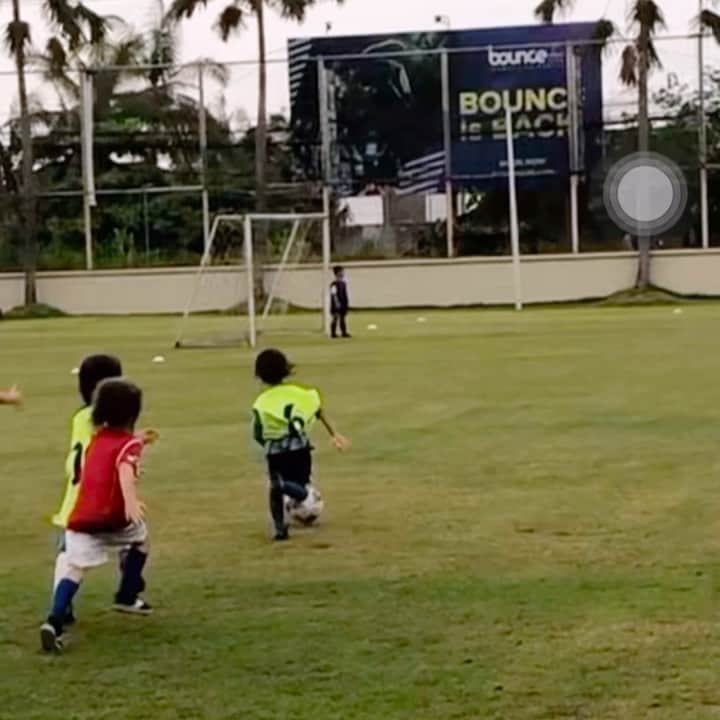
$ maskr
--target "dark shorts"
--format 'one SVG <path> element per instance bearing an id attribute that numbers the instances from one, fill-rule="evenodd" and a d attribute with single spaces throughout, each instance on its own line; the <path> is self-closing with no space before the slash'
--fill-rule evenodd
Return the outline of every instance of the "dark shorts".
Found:
<path id="1" fill-rule="evenodd" d="M 267 459 L 270 478 L 273 485 L 289 482 L 304 486 L 312 483 L 312 452 L 310 448 L 303 449 L 268 455 Z"/>

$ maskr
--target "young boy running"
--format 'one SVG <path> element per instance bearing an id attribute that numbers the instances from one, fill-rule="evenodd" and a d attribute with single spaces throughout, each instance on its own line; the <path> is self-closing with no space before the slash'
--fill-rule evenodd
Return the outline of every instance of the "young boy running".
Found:
<path id="1" fill-rule="evenodd" d="M 332 338 L 337 338 L 339 328 L 343 338 L 351 338 L 347 326 L 347 318 L 350 308 L 350 303 L 344 267 L 336 266 L 333 271 L 335 278 L 330 287 L 330 299 L 332 319 L 331 332 Z"/>
<path id="2" fill-rule="evenodd" d="M 270 485 L 270 510 L 274 526 L 274 539 L 278 541 L 288 540 L 289 536 L 288 526 L 284 516 L 284 495 L 288 496 L 297 502 L 303 502 L 308 494 L 306 487 L 312 482 L 312 447 L 308 437 L 315 420 L 319 420 L 327 430 L 336 448 L 341 451 L 349 447 L 349 441 L 334 430 L 323 411 L 319 390 L 287 382 L 294 369 L 283 353 L 277 350 L 269 349 L 260 353 L 256 359 L 255 374 L 267 387 L 258 397 L 253 406 L 255 440 L 264 448 L 268 466 Z"/>
<path id="3" fill-rule="evenodd" d="M 78 387 L 83 405 L 71 418 L 71 430 L 70 447 L 65 466 L 65 491 L 59 511 L 52 517 L 52 523 L 59 529 L 60 535 L 56 560 L 53 585 L 53 592 L 67 570 L 67 558 L 65 546 L 65 531 L 68 520 L 77 500 L 82 469 L 87 449 L 95 432 L 92 416 L 92 400 L 97 386 L 105 379 L 122 377 L 122 366 L 119 358 L 109 355 L 97 354 L 86 357 L 80 365 L 78 377 Z M 64 623 L 71 624 L 76 620 L 71 606 Z M 120 573 L 122 573 L 125 550 L 120 551 Z"/>
<path id="4" fill-rule="evenodd" d="M 145 521 L 145 506 L 138 498 L 136 486 L 144 443 L 134 432 L 135 424 L 141 412 L 142 394 L 139 388 L 128 381 L 117 378 L 103 381 L 97 388 L 92 415 L 93 422 L 97 430 L 88 447 L 80 481 L 77 499 L 68 519 L 66 535 L 66 568 L 55 590 L 51 612 L 41 629 L 41 644 L 44 651 L 62 650 L 66 617 L 86 571 L 108 562 L 108 550 L 128 548 L 121 582 L 115 603 L 127 606 L 136 605 L 143 584 L 142 575 L 148 552 L 148 533 Z"/>

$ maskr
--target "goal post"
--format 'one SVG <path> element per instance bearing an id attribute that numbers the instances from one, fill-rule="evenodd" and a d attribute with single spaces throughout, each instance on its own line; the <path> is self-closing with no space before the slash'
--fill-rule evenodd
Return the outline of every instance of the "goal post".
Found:
<path id="1" fill-rule="evenodd" d="M 241 342 L 256 348 L 258 336 L 275 331 L 288 334 L 305 331 L 329 334 L 330 322 L 329 286 L 331 279 L 330 217 L 328 212 L 311 213 L 270 213 L 220 214 L 213 219 L 206 247 L 194 276 L 175 339 L 175 348 L 217 347 Z M 266 238 L 265 249 L 260 253 L 256 245 L 257 229 L 261 224 Z M 329 206 L 329 194 L 325 193 L 325 208 Z M 268 247 L 278 250 L 277 254 L 268 253 Z"/>

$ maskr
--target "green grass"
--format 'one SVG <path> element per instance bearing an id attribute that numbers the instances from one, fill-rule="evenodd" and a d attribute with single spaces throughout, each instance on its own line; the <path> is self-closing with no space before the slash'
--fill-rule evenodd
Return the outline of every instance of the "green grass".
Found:
<path id="1" fill-rule="evenodd" d="M 355 316 L 356 341 L 332 343 L 308 336 L 283 339 L 305 381 L 322 385 L 330 413 L 355 443 L 350 455 L 336 456 L 318 434 L 319 481 L 328 502 L 323 524 L 278 547 L 269 542 L 262 462 L 249 440 L 247 410 L 256 389 L 246 349 L 168 352 L 174 328 L 171 319 L 70 319 L 1 323 L 2 383 L 20 382 L 28 397 L 24 411 L 0 410 L 1 457 L 4 509 L 0 530 L 0 718 L 24 720 L 96 720 L 126 718 L 161 720 L 297 720 L 606 719 L 706 719 L 720 716 L 720 633 L 717 599 L 720 540 L 720 306 L 689 305 L 678 315 L 671 308 L 429 313 L 423 325 L 410 313 Z M 149 597 L 159 608 L 153 619 L 120 618 L 107 611 L 115 576 L 112 567 L 97 571 L 84 586 L 72 644 L 63 657 L 41 656 L 36 630 L 46 608 L 53 553 L 49 516 L 59 497 L 68 418 L 77 402 L 70 370 L 85 352 L 115 350 L 147 392 L 144 422 L 162 430 L 162 442 L 149 453 L 144 482 L 154 541 Z M 149 362 L 158 351 L 169 353 L 165 366 Z M 224 318 L 200 320 L 219 327 Z"/>

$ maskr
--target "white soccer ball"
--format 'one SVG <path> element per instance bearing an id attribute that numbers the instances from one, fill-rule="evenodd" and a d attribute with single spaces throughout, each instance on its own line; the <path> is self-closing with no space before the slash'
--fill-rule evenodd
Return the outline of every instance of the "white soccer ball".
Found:
<path id="1" fill-rule="evenodd" d="M 286 496 L 285 501 L 285 509 L 286 517 L 289 521 L 306 526 L 312 525 L 320 516 L 324 507 L 324 502 L 321 494 L 317 487 L 311 485 L 307 486 L 308 494 L 307 498 L 302 503 L 298 503 L 294 500 Z"/>

